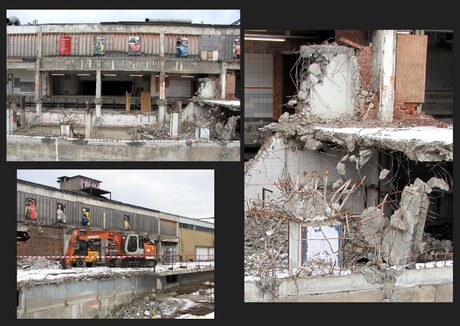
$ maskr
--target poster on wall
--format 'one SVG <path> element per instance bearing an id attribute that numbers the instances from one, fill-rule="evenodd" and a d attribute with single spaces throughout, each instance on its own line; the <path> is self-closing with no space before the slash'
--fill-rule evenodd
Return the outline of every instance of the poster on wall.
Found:
<path id="1" fill-rule="evenodd" d="M 130 223 L 129 225 L 130 221 L 129 223 L 130 217 L 128 215 L 124 215 L 124 229 L 125 231 L 129 231 L 130 229 Z"/>
<path id="2" fill-rule="evenodd" d="M 36 200 L 32 198 L 27 198 L 25 202 L 25 215 L 26 219 L 31 221 L 35 221 L 37 217 L 37 211 Z"/>
<path id="3" fill-rule="evenodd" d="M 132 55 L 140 55 L 141 49 L 140 37 L 138 36 L 129 36 L 128 40 L 129 50 L 129 54 Z"/>
<path id="4" fill-rule="evenodd" d="M 239 39 L 235 39 L 234 41 L 233 48 L 233 54 L 234 58 L 235 58 L 239 59 L 240 57 L 240 41 Z"/>
<path id="5" fill-rule="evenodd" d="M 104 55 L 105 53 L 105 36 L 101 36 L 97 35 L 99 36 L 94 36 L 93 46 L 94 48 L 94 55 L 97 56 Z"/>
<path id="6" fill-rule="evenodd" d="M 82 226 L 89 226 L 90 224 L 90 209 L 86 207 L 83 207 L 82 210 Z"/>
<path id="7" fill-rule="evenodd" d="M 69 36 L 60 36 L 59 49 L 59 55 L 70 55 L 71 53 L 71 37 Z"/>

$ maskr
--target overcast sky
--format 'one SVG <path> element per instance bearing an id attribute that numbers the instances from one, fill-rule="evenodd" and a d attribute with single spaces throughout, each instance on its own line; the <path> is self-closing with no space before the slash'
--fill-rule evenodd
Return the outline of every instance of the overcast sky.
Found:
<path id="1" fill-rule="evenodd" d="M 49 186 L 59 189 L 58 177 L 65 176 L 71 177 L 77 175 L 81 175 L 101 181 L 100 188 L 111 192 L 111 199 L 134 205 L 158 210 L 164 212 L 194 218 L 214 217 L 214 170 L 209 169 L 147 170 L 133 170 L 129 169 L 123 170 L 108 169 L 102 170 L 55 170 L 45 169 L 35 170 L 17 169 L 17 179 L 23 180 Z M 206 222 L 214 222 L 209 219 L 202 219 Z M 105 197 L 110 198 L 108 193 Z"/>
<path id="2" fill-rule="evenodd" d="M 240 10 L 210 10 L 206 9 L 194 10 L 109 10 L 103 9 L 81 10 L 46 10 L 7 10 L 7 17 L 16 16 L 22 25 L 26 25 L 33 22 L 36 18 L 38 24 L 57 23 L 93 23 L 108 22 L 129 21 L 144 22 L 146 18 L 153 19 L 170 19 L 177 20 L 186 19 L 198 24 L 221 24 L 228 25 L 240 19 Z"/>

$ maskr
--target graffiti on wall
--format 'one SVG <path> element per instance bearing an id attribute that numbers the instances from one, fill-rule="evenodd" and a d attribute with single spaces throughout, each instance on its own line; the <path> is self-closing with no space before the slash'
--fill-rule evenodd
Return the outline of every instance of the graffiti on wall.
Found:
<path id="1" fill-rule="evenodd" d="M 140 55 L 141 49 L 141 41 L 139 36 L 130 36 L 128 37 L 129 53 L 131 55 Z"/>
<path id="2" fill-rule="evenodd" d="M 25 202 L 25 215 L 26 219 L 33 221 L 35 221 L 37 218 L 37 211 L 36 200 L 32 198 L 27 198 Z"/>
<path id="3" fill-rule="evenodd" d="M 90 224 L 90 210 L 89 208 L 83 207 L 82 210 L 82 226 L 89 226 Z"/>
<path id="4" fill-rule="evenodd" d="M 94 48 L 94 55 L 104 55 L 105 53 L 105 36 L 101 36 L 97 35 L 99 36 L 94 36 L 93 46 Z"/>
<path id="5" fill-rule="evenodd" d="M 58 224 L 65 224 L 66 222 L 66 210 L 65 205 L 61 204 L 62 203 L 57 203 L 56 216 L 57 225 Z"/>
<path id="6" fill-rule="evenodd" d="M 129 222 L 130 217 L 128 215 L 124 215 L 124 229 L 125 231 L 129 231 L 130 229 L 130 220 Z"/>

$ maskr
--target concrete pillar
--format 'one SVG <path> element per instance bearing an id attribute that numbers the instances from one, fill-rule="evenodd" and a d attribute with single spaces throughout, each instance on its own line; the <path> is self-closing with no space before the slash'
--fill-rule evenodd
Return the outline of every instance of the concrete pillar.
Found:
<path id="1" fill-rule="evenodd" d="M 165 115 L 167 103 L 165 96 L 165 74 L 162 70 L 160 73 L 159 80 L 159 98 L 158 102 L 159 116 L 159 122 L 160 128 L 164 126 L 165 119 Z"/>
<path id="2" fill-rule="evenodd" d="M 88 108 L 85 112 L 85 139 L 89 139 L 91 138 L 92 122 L 93 111 L 89 109 Z"/>
<path id="3" fill-rule="evenodd" d="M 95 97 L 96 115 L 96 119 L 100 118 L 101 114 L 101 109 L 102 103 L 101 92 L 102 84 L 101 71 L 102 70 L 98 69 L 96 71 L 96 92 Z"/>
<path id="4" fill-rule="evenodd" d="M 13 127 L 13 123 L 14 111 L 10 104 L 10 106 L 7 109 L 7 117 L 6 122 L 7 120 L 7 135 L 9 135 L 13 134 L 14 129 Z"/>
<path id="5" fill-rule="evenodd" d="M 223 62 L 221 62 L 220 67 L 221 72 L 220 75 L 220 97 L 221 99 L 225 99 L 226 97 L 226 72 L 227 74 L 226 64 Z"/>
<path id="6" fill-rule="evenodd" d="M 377 32 L 381 34 L 380 38 L 382 55 L 380 73 L 380 93 L 378 119 L 385 122 L 392 122 L 393 120 L 394 101 L 395 83 L 395 68 L 396 46 L 396 30 L 382 30 Z"/>
<path id="7" fill-rule="evenodd" d="M 152 99 L 152 103 L 154 103 L 154 96 L 156 93 L 156 79 L 155 77 L 156 73 L 151 73 L 150 78 L 150 95 Z"/>
<path id="8" fill-rule="evenodd" d="M 34 100 L 36 104 L 36 113 L 38 116 L 40 121 L 41 112 L 42 108 L 42 98 L 41 93 L 42 85 L 41 87 L 42 77 L 39 70 L 39 60 L 38 58 L 36 63 L 35 78 L 35 85 L 34 96 Z"/>
<path id="9" fill-rule="evenodd" d="M 161 31 L 160 36 L 160 58 L 159 65 L 160 63 L 159 86 L 159 92 L 158 107 L 159 111 L 158 116 L 159 126 L 163 128 L 165 120 L 165 115 L 167 103 L 165 96 L 165 56 L 164 58 L 165 52 L 165 33 Z"/>
<path id="10" fill-rule="evenodd" d="M 174 111 L 171 115 L 170 124 L 170 138 L 172 139 L 176 139 L 178 138 L 179 124 L 179 113 L 175 112 Z"/>
<path id="11" fill-rule="evenodd" d="M 25 107 L 25 96 L 21 96 L 20 108 L 21 122 L 21 127 L 24 128 L 27 124 L 26 112 Z"/>

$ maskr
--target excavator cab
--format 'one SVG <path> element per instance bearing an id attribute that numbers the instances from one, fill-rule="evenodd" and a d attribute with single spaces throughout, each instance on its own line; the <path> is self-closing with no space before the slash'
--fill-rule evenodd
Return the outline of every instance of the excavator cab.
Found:
<path id="1" fill-rule="evenodd" d="M 96 250 L 92 250 L 92 242 L 88 240 L 78 240 L 75 251 L 73 256 L 82 256 L 80 257 L 75 257 L 70 259 L 70 263 L 74 266 L 79 267 L 92 267 L 93 263 L 99 260 L 99 252 Z"/>

